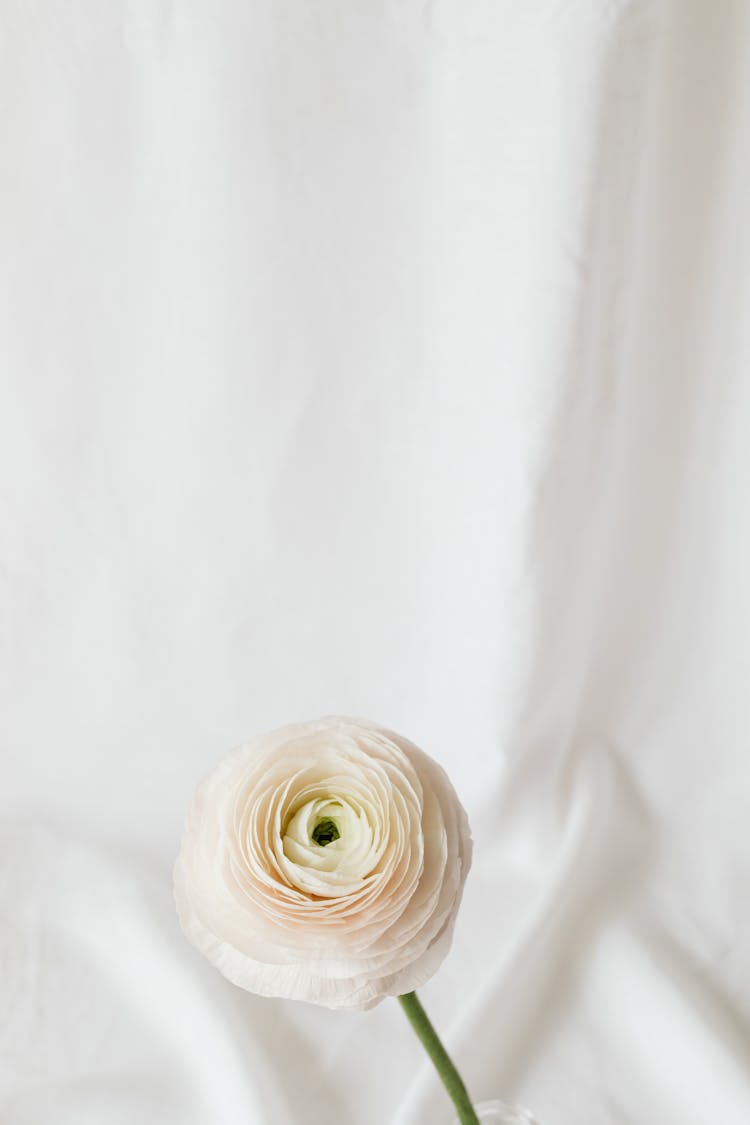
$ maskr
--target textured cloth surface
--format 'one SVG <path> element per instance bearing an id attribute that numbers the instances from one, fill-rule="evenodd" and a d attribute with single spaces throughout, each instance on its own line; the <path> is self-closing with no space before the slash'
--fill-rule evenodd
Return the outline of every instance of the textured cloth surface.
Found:
<path id="1" fill-rule="evenodd" d="M 331 712 L 368 716 L 408 735 L 445 765 L 474 823 L 475 857 L 450 959 L 421 994 L 478 1100 L 502 1096 L 530 1105 L 544 1125 L 742 1125 L 750 1121 L 750 886 L 748 744 L 750 655 L 750 8 L 744 0 L 374 0 L 165 0 L 5 2 L 0 15 L 0 572 L 3 782 L 0 797 L 0 1120 L 19 1125 L 449 1125 L 449 1107 L 396 1003 L 353 1015 L 253 997 L 232 988 L 181 937 L 171 898 L 171 869 L 192 788 L 226 750 L 262 729 Z"/>

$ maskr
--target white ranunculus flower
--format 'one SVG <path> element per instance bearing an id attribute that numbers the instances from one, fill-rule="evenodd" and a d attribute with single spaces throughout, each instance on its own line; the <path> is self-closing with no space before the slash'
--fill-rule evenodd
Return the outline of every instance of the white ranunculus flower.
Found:
<path id="1" fill-rule="evenodd" d="M 199 787 L 194 796 L 175 869 L 175 895 L 181 923 L 188 938 L 231 982 L 260 995 L 301 999 L 334 1008 L 367 1009 L 386 997 L 412 992 L 434 974 L 449 950 L 455 918 L 471 859 L 471 839 L 466 815 L 444 770 L 407 739 L 368 721 L 335 716 L 279 729 L 255 739 L 229 754 Z"/>

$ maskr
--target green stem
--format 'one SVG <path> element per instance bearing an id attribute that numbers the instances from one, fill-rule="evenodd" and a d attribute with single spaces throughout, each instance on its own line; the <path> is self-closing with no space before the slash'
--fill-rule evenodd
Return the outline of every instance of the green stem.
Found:
<path id="1" fill-rule="evenodd" d="M 444 1047 L 415 992 L 397 997 L 413 1028 L 425 1048 L 457 1110 L 461 1125 L 480 1125 L 479 1119 L 475 1111 L 463 1081 L 460 1075 Z"/>

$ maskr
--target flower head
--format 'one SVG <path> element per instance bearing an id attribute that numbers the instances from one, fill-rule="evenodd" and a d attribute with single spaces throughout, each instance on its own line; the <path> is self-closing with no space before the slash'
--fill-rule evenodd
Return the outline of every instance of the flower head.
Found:
<path id="1" fill-rule="evenodd" d="M 261 736 L 229 754 L 195 792 L 175 870 L 175 895 L 181 923 L 188 938 L 232 982 L 257 994 L 305 1000 L 335 1008 L 368 1009 L 385 997 L 412 991 L 433 975 L 449 950 L 455 918 L 471 859 L 471 840 L 466 815 L 444 770 L 407 739 L 368 721 L 333 716 L 312 722 L 287 726 Z"/>

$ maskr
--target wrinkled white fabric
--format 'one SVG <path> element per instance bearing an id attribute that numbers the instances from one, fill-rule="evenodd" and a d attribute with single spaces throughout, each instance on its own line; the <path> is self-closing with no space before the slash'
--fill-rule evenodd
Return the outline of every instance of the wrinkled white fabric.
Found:
<path id="1" fill-rule="evenodd" d="M 191 791 L 223 751 L 262 729 L 328 712 L 369 715 L 412 738 L 444 765 L 471 817 L 476 855 L 448 960 L 421 994 L 477 1097 L 521 1101 L 546 1125 L 740 1125 L 750 1120 L 747 691 L 750 668 L 750 9 L 744 0 L 286 1 L 5 3 L 0 15 L 0 578 L 3 780 L 0 796 L 0 1119 L 12 1125 L 431 1125 L 451 1120 L 442 1093 L 396 1003 L 350 1014 L 246 995 L 223 979 L 183 940 L 172 905 L 170 871 Z"/>

